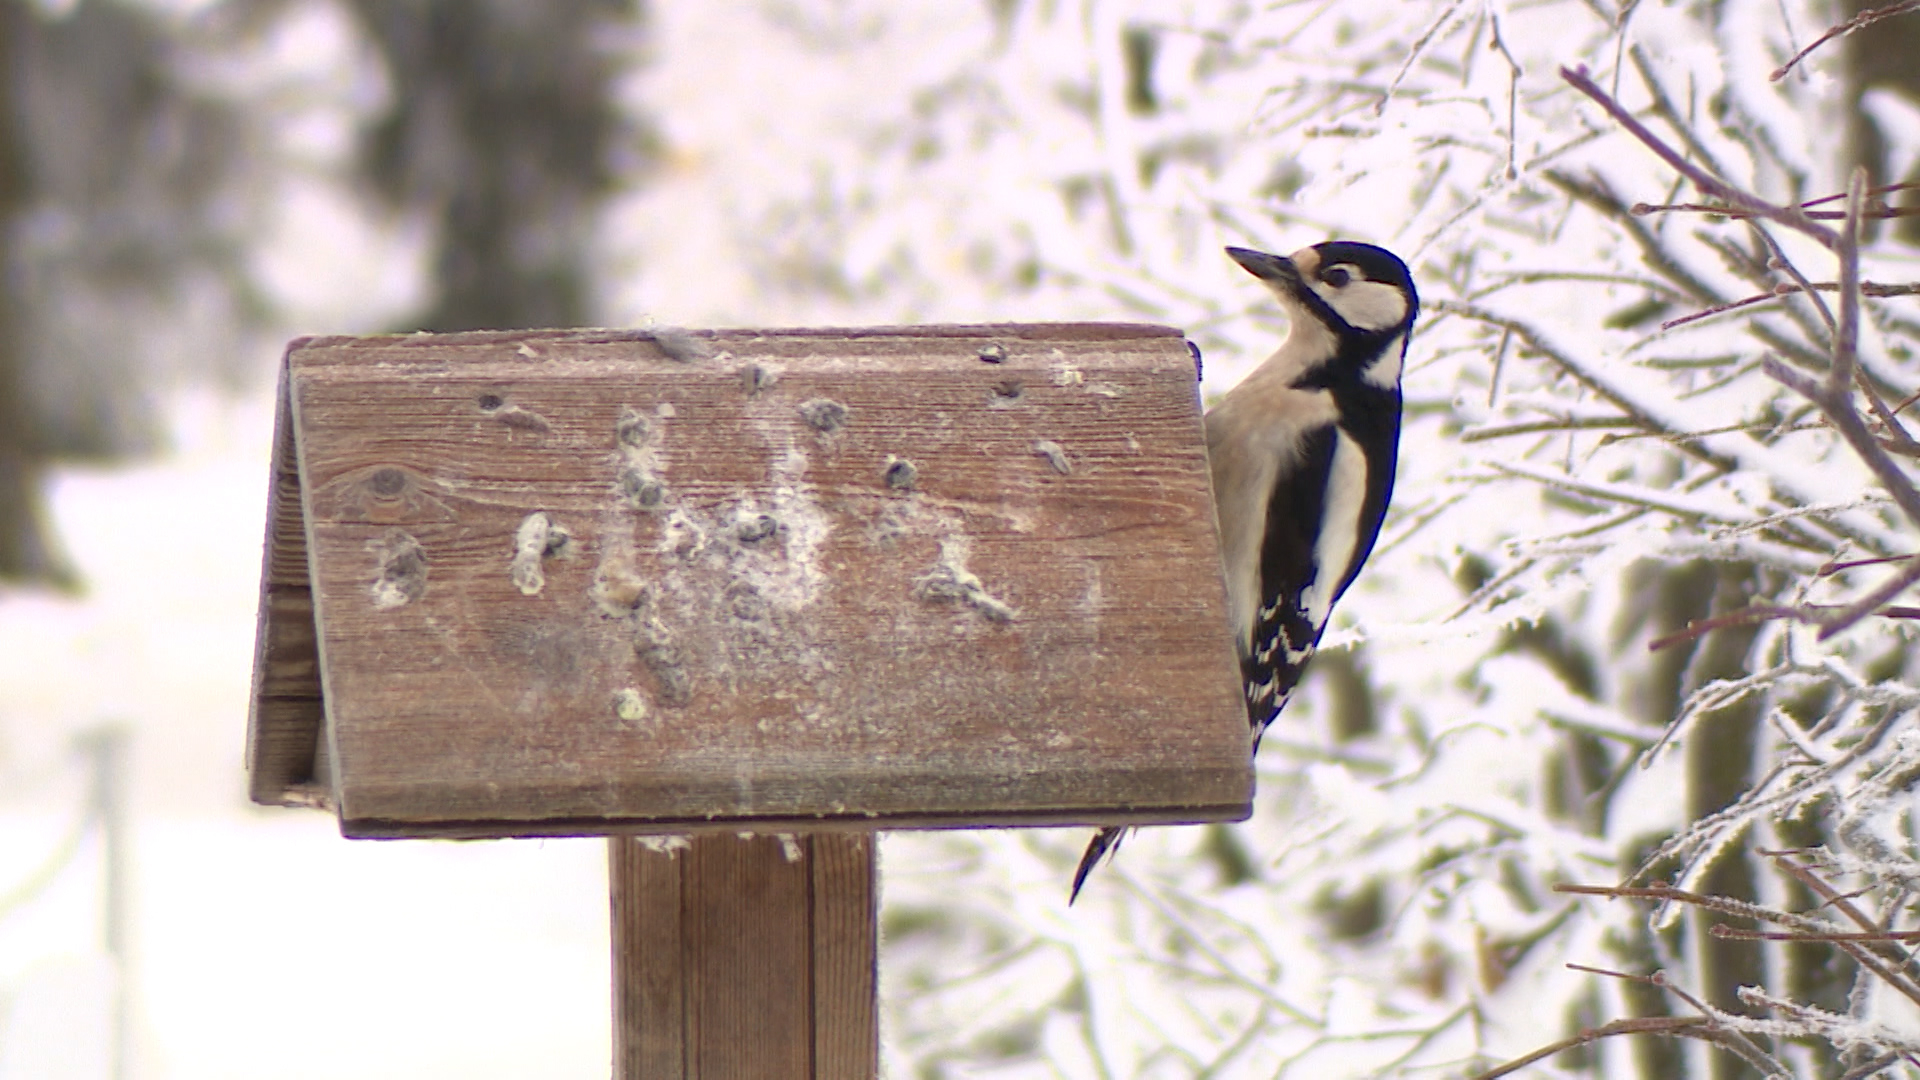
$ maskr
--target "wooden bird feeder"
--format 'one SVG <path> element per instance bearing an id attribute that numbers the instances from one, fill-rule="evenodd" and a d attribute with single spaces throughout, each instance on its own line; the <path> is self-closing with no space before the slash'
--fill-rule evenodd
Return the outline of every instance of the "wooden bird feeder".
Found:
<path id="1" fill-rule="evenodd" d="M 311 338 L 292 343 L 283 366 L 248 747 L 253 800 L 333 809 L 347 837 L 611 836 L 618 1077 L 874 1077 L 877 1067 L 873 831 L 896 828 L 1194 822 L 1244 819 L 1253 786 L 1237 665 L 1229 639 L 1192 353 L 1178 330 L 1139 324 L 1004 325 L 817 330 L 586 330 Z"/>

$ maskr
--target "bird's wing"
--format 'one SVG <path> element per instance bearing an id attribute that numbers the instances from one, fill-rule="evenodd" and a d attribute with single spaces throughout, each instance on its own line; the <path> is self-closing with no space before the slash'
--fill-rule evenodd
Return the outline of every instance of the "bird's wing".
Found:
<path id="1" fill-rule="evenodd" d="M 1331 424 L 1309 431 L 1301 438 L 1297 468 L 1281 472 L 1268 499 L 1259 573 L 1259 607 L 1255 610 L 1252 642 L 1241 664 L 1249 717 L 1256 741 L 1284 706 L 1317 646 L 1331 594 L 1317 622 L 1301 601 L 1305 594 L 1329 574 L 1342 575 L 1346 566 L 1324 571 L 1319 564 L 1316 549 L 1328 503 L 1328 482 L 1340 442 L 1338 428 Z"/>

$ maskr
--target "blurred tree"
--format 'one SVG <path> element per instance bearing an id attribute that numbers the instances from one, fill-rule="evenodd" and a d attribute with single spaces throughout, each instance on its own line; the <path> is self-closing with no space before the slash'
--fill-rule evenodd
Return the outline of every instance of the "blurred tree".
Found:
<path id="1" fill-rule="evenodd" d="M 180 379 L 237 378 L 256 351 L 239 345 L 270 313 L 250 262 L 268 231 L 260 222 L 289 163 L 267 145 L 276 107 L 206 76 L 301 8 L 284 0 L 227 0 L 192 17 L 128 0 L 80 0 L 67 6 L 0 0 L 0 325 L 0 580 L 72 590 L 80 586 L 46 515 L 41 485 L 48 468 L 62 462 L 114 463 L 157 449 L 166 435 L 159 394 Z M 608 195 L 645 177 L 658 155 L 654 131 L 615 100 L 647 21 L 639 0 L 562 0 L 538 5 L 499 0 L 339 0 L 362 24 L 387 66 L 391 104 L 366 133 L 360 157 L 363 180 L 387 206 L 434 223 L 436 301 L 413 325 L 430 329 L 571 325 L 591 320 L 597 209 Z"/>
<path id="2" fill-rule="evenodd" d="M 532 5 L 514 0 L 352 0 L 353 7 L 387 62 L 393 104 L 365 136 L 362 160 L 365 177 L 389 205 L 428 216 L 438 228 L 433 274 L 438 296 L 416 324 L 430 330 L 566 326 L 588 322 L 594 307 L 591 260 L 599 205 L 616 187 L 641 180 L 659 155 L 653 130 L 620 110 L 613 97 L 622 68 L 613 46 L 644 28 L 646 8 L 636 0 L 557 0 Z"/>
<path id="3" fill-rule="evenodd" d="M 209 342 L 181 350 L 165 326 L 216 309 L 229 326 L 245 325 L 262 311 L 240 261 L 245 202 L 235 196 L 248 145 L 248 128 L 232 105 L 197 91 L 182 77 L 168 26 L 150 9 L 99 0 L 83 0 L 58 11 L 27 0 L 0 0 L 0 266 L 6 285 L 0 296 L 0 579 L 72 590 L 79 583 L 47 521 L 40 484 L 49 465 L 64 461 L 112 462 L 156 448 L 164 433 L 153 399 L 172 374 L 231 375 L 234 353 Z"/>

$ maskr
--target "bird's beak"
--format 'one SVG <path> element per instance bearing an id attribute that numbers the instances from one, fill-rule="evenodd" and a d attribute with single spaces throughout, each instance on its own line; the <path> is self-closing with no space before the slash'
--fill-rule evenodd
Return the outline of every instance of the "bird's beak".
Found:
<path id="1" fill-rule="evenodd" d="M 1240 266 L 1276 290 L 1292 293 L 1297 292 L 1303 284 L 1299 270 L 1291 259 L 1250 249 L 1227 246 L 1226 251 Z"/>

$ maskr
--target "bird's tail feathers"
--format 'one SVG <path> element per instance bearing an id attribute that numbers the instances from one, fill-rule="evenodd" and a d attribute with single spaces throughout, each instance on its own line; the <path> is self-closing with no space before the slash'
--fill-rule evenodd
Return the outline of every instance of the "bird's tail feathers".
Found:
<path id="1" fill-rule="evenodd" d="M 1070 907 L 1077 897 L 1090 873 L 1103 857 L 1116 850 L 1129 830 L 1125 827 L 1106 827 L 1099 830 L 1091 840 L 1079 864 L 1075 874 L 1069 900 Z"/>

